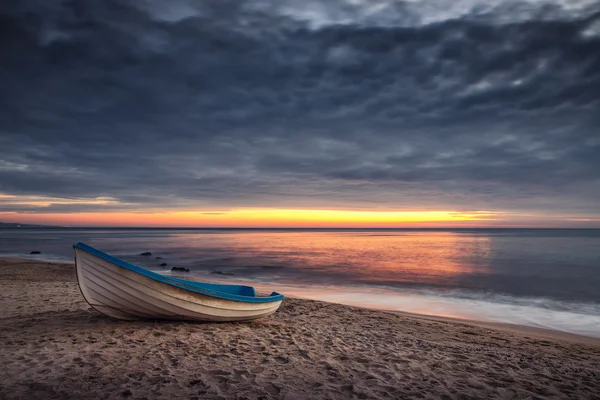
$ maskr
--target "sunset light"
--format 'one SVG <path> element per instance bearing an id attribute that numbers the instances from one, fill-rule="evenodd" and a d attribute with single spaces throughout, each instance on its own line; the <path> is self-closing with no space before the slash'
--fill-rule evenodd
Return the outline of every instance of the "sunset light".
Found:
<path id="1" fill-rule="evenodd" d="M 443 226 L 447 224 L 483 221 L 492 221 L 498 214 L 490 212 L 418 211 L 357 211 L 335 210 L 242 209 L 226 211 L 187 211 L 161 212 L 153 211 L 132 213 L 128 212 L 81 213 L 29 214 L 0 213 L 4 221 L 16 219 L 24 223 L 42 222 L 46 224 L 58 224 L 74 226 L 137 226 L 174 227 L 269 227 L 273 228 L 290 227 L 373 227 L 434 226 Z"/>
<path id="2" fill-rule="evenodd" d="M 267 400 L 438 399 L 599 399 L 600 350 L 600 0 L 107 0 L 8 0 L 0 6 L 0 350 L 0 399 L 263 399 Z"/>

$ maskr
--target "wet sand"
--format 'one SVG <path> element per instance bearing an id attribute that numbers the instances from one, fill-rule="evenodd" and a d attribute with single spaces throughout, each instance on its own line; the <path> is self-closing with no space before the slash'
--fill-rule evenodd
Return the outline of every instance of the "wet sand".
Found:
<path id="1" fill-rule="evenodd" d="M 0 258 L 0 399 L 173 399 L 178 398 L 201 399 L 372 399 L 385 398 L 466 399 L 475 398 L 532 399 L 549 398 L 600 399 L 600 340 L 507 325 L 476 323 L 372 310 L 308 300 L 286 299 L 280 310 L 272 317 L 249 323 L 124 322 L 107 318 L 89 308 L 79 292 L 73 265 Z"/>

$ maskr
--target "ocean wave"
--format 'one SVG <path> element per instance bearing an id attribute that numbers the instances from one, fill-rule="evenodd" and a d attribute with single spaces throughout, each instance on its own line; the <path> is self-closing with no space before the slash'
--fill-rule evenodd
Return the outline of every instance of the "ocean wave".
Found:
<path id="1" fill-rule="evenodd" d="M 465 291 L 456 291 L 443 294 L 426 290 L 418 291 L 402 291 L 390 289 L 379 289 L 363 287 L 331 286 L 316 287 L 312 285 L 305 287 L 300 286 L 278 287 L 281 292 L 289 295 L 370 308 L 390 310 L 482 321 L 507 323 L 555 330 L 600 338 L 600 304 L 594 303 L 571 302 L 540 298 L 531 298 L 491 295 Z"/>

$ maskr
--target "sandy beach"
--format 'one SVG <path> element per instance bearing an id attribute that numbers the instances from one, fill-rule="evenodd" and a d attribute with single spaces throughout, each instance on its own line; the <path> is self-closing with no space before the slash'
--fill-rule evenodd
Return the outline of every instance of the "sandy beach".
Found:
<path id="1" fill-rule="evenodd" d="M 307 300 L 287 299 L 274 316 L 251 323 L 199 323 L 143 321 L 131 322 L 113 320 L 91 310 L 79 292 L 73 265 L 14 259 L 0 259 L 0 399 L 177 399 L 384 399 L 412 398 L 435 399 L 538 399 L 545 398 L 600 399 L 600 340 L 557 333 L 393 313 Z"/>

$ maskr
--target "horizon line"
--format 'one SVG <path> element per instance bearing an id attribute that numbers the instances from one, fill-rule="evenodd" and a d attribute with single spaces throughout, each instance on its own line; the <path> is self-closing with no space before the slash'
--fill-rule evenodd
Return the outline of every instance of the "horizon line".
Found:
<path id="1" fill-rule="evenodd" d="M 455 230 L 462 229 L 460 230 L 507 229 L 526 229 L 549 230 L 599 230 L 600 227 L 547 227 L 525 226 L 509 227 L 511 226 L 497 227 L 487 227 L 477 226 L 467 227 L 463 226 L 445 227 L 226 227 L 204 227 L 200 226 L 196 227 L 166 226 L 80 226 L 54 225 L 20 224 L 16 223 L 4 223 L 24 226 L 4 226 L 0 225 L 0 229 L 98 229 L 146 229 L 167 230 L 171 229 L 176 230 Z"/>

